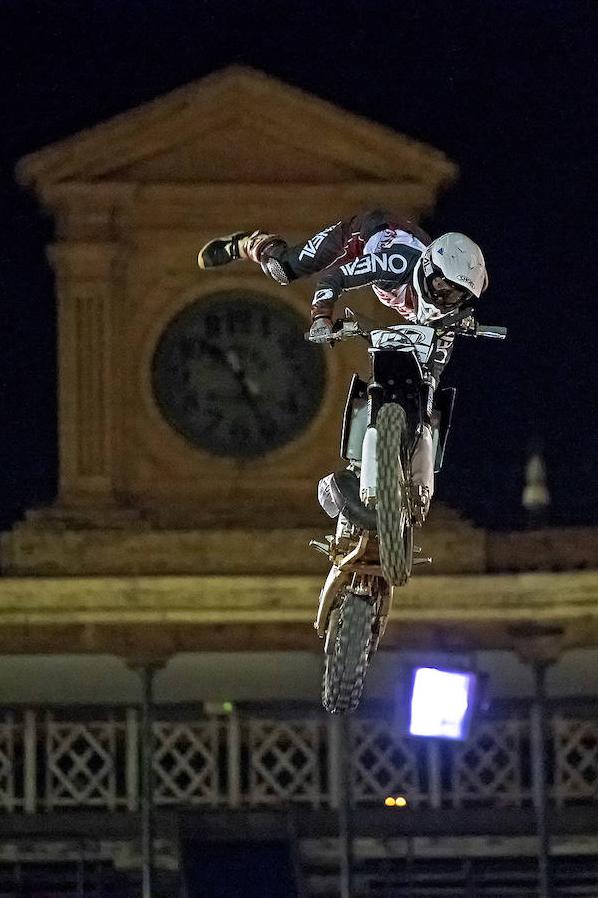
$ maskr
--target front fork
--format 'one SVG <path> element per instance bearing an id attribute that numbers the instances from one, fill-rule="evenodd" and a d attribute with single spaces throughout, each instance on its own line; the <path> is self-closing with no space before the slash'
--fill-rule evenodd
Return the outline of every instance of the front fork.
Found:
<path id="1" fill-rule="evenodd" d="M 434 491 L 434 440 L 430 422 L 434 392 L 436 385 L 434 378 L 430 375 L 425 375 L 421 385 L 421 408 L 425 410 L 425 417 L 417 429 L 411 456 L 411 480 L 416 489 L 421 486 L 426 490 L 431 498 Z M 375 382 L 368 386 L 368 425 L 363 439 L 360 478 L 360 498 L 365 505 L 371 507 L 376 498 L 377 470 L 377 430 L 375 426 L 378 413 L 384 398 L 384 388 Z"/>
<path id="2" fill-rule="evenodd" d="M 379 383 L 373 382 L 368 385 L 368 422 L 362 445 L 362 453 L 360 477 L 360 499 L 366 506 L 371 507 L 376 498 L 377 470 L 377 430 L 375 425 L 378 413 L 383 401 L 384 389 Z"/>

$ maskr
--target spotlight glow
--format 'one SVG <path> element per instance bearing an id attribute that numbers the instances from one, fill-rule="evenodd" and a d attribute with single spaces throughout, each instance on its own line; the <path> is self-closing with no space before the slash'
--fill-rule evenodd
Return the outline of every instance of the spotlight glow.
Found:
<path id="1" fill-rule="evenodd" d="M 465 739 L 467 727 L 467 718 L 473 699 L 475 684 L 475 675 L 471 673 L 451 671 L 422 667 L 415 670 L 411 700 L 411 712 L 409 730 L 411 735 L 457 739 Z"/>

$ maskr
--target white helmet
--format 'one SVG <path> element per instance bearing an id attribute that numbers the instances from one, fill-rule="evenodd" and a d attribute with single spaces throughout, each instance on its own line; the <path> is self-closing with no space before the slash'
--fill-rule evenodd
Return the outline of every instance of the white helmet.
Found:
<path id="1" fill-rule="evenodd" d="M 424 251 L 414 270 L 414 285 L 426 318 L 439 317 L 445 314 L 470 300 L 478 299 L 487 287 L 488 281 L 484 258 L 479 246 L 466 236 L 459 233 L 451 232 L 443 235 L 433 241 Z"/>

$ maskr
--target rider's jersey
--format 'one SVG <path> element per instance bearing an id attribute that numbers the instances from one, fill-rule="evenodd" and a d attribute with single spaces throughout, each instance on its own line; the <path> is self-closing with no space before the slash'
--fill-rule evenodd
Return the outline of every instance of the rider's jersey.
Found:
<path id="1" fill-rule="evenodd" d="M 370 285 L 381 302 L 394 309 L 404 318 L 413 322 L 423 323 L 427 318 L 418 307 L 417 296 L 411 286 L 413 270 L 425 247 L 419 239 L 404 229 L 388 227 L 373 234 L 363 245 L 359 254 L 325 270 L 319 280 L 314 298 L 325 297 L 333 301 L 344 291 Z"/>
<path id="2" fill-rule="evenodd" d="M 316 315 L 318 309 L 331 310 L 333 304 L 343 291 L 370 285 L 382 303 L 393 308 L 407 320 L 422 323 L 434 317 L 435 308 L 418 301 L 416 292 L 412 287 L 412 278 L 415 265 L 431 239 L 415 222 L 387 212 L 377 210 L 331 224 L 299 246 L 280 246 L 271 253 L 281 264 L 289 280 L 316 273 L 320 274 L 313 298 L 313 310 Z"/>
<path id="3" fill-rule="evenodd" d="M 439 311 L 432 305 L 421 301 L 413 287 L 413 271 L 425 248 L 431 241 L 431 237 L 412 221 L 385 211 L 377 210 L 334 223 L 320 231 L 305 243 L 294 246 L 280 244 L 271 251 L 271 256 L 279 262 L 289 281 L 308 275 L 319 274 L 312 302 L 312 316 L 317 317 L 319 313 L 331 316 L 335 301 L 343 291 L 370 285 L 380 301 L 395 310 L 407 321 L 423 324 L 439 317 Z M 452 348 L 452 335 L 447 334 L 443 340 L 442 359 L 434 366 L 438 373 L 447 362 Z"/>

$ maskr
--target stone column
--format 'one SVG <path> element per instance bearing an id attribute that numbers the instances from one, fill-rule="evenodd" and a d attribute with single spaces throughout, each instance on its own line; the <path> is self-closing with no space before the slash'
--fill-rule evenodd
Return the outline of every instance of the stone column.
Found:
<path id="1" fill-rule="evenodd" d="M 113 482 L 115 432 L 113 424 L 113 398 L 117 386 L 115 374 L 115 334 L 119 331 L 114 318 L 119 311 L 115 295 L 118 291 L 118 263 L 121 247 L 115 243 L 58 243 L 49 249 L 49 258 L 55 270 L 58 305 L 58 377 L 60 474 L 58 505 L 79 507 L 89 504 L 110 504 L 114 503 Z"/>

